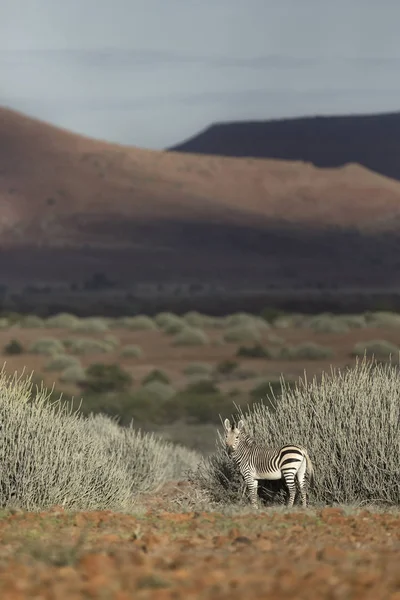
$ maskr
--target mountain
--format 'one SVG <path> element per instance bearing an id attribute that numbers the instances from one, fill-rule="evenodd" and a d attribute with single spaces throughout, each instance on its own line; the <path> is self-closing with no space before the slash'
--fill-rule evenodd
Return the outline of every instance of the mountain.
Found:
<path id="1" fill-rule="evenodd" d="M 308 117 L 266 121 L 222 123 L 213 125 L 204 131 L 184 142 L 173 147 L 170 151 L 234 157 L 252 157 L 301 161 L 309 162 L 318 167 L 336 167 L 351 163 L 357 163 L 386 176 L 400 180 L 400 112 L 387 114 Z"/>
<path id="2" fill-rule="evenodd" d="M 172 287 L 183 282 L 249 293 L 262 289 L 319 289 L 327 287 L 391 287 L 400 284 L 399 263 L 400 183 L 353 163 L 339 168 L 323 169 L 304 162 L 218 157 L 126 147 L 84 137 L 7 109 L 0 109 L 0 281 L 11 288 L 39 282 L 51 285 L 72 285 L 78 288 L 89 278 L 99 274 L 126 291 L 141 282 Z"/>

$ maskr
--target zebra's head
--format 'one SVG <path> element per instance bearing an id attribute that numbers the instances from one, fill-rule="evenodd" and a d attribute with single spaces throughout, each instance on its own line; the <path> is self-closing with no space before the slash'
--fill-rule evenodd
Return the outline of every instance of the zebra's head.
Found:
<path id="1" fill-rule="evenodd" d="M 225 439 L 226 445 L 228 452 L 234 452 L 238 446 L 240 435 L 243 430 L 244 426 L 244 422 L 245 421 L 241 420 L 237 423 L 236 427 L 234 423 L 230 423 L 229 419 L 225 419 L 224 423 L 225 433 Z"/>

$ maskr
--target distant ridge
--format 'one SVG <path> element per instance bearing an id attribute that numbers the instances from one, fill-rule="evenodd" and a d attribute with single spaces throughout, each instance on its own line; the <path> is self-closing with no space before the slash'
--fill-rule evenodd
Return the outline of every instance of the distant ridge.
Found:
<path id="1" fill-rule="evenodd" d="M 302 161 L 232 158 L 150 150 L 107 143 L 81 136 L 10 110 L 0 109 L 0 284 L 19 288 L 29 282 L 81 286 L 98 273 L 126 291 L 136 282 L 170 285 L 181 281 L 242 291 L 266 290 L 339 289 L 344 286 L 359 289 L 400 288 L 400 182 L 354 163 L 338 168 L 319 168 Z M 384 156 L 395 157 L 393 135 L 393 146 Z M 387 147 L 384 135 L 380 148 Z M 365 152 L 375 150 L 366 144 Z"/>
<path id="2" fill-rule="evenodd" d="M 309 162 L 319 167 L 336 167 L 349 163 L 358 163 L 374 171 L 400 181 L 400 111 L 381 114 L 307 117 L 276 120 L 217 123 L 189 139 L 170 148 L 169 151 L 235 157 L 251 157 L 302 161 Z"/>

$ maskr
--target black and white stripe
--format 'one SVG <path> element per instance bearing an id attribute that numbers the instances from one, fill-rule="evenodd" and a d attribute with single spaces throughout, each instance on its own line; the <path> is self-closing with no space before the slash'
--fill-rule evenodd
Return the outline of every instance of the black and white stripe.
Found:
<path id="1" fill-rule="evenodd" d="M 295 445 L 285 445 L 278 449 L 270 449 L 256 443 L 254 439 L 244 431 L 244 423 L 241 419 L 236 426 L 231 425 L 229 419 L 225 419 L 224 424 L 226 435 L 225 439 L 228 450 L 237 464 L 250 492 L 252 505 L 257 507 L 257 496 L 258 480 L 275 480 L 284 479 L 288 489 L 287 507 L 293 507 L 296 495 L 296 483 L 297 483 L 303 508 L 307 505 L 306 493 L 307 481 L 312 482 L 314 469 L 307 452 L 303 447 Z"/>

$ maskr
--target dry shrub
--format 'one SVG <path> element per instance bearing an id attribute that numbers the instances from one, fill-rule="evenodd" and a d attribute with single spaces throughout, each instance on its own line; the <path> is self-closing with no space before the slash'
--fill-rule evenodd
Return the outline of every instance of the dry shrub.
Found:
<path id="1" fill-rule="evenodd" d="M 82 384 L 86 379 L 86 371 L 79 363 L 74 365 L 73 364 L 68 366 L 63 369 L 59 377 L 59 381 L 63 383 L 68 383 L 77 385 Z"/>
<path id="2" fill-rule="evenodd" d="M 44 326 L 48 328 L 57 328 L 74 329 L 79 323 L 80 319 L 74 315 L 67 313 L 59 313 L 59 314 L 49 317 L 44 321 Z"/>
<path id="3" fill-rule="evenodd" d="M 0 506 L 5 507 L 15 506 L 25 510 L 44 510 L 54 505 L 60 505 L 69 510 L 128 510 L 133 507 L 136 495 L 145 491 L 153 491 L 166 481 L 177 475 L 177 471 L 194 464 L 193 453 L 179 449 L 151 434 L 146 434 L 131 427 L 123 429 L 110 419 L 102 415 L 86 418 L 61 401 L 52 401 L 47 391 L 42 387 L 33 389 L 31 378 L 8 376 L 3 369 L 0 373 L 0 415 L 1 433 L 0 456 Z"/>
<path id="4" fill-rule="evenodd" d="M 78 358 L 71 356 L 67 354 L 59 354 L 55 355 L 46 363 L 45 368 L 48 371 L 61 371 L 69 367 L 73 367 L 80 366 L 80 362 Z"/>
<path id="5" fill-rule="evenodd" d="M 196 346 L 205 345 L 209 343 L 209 339 L 207 335 L 203 330 L 186 326 L 180 333 L 179 333 L 174 337 L 173 344 L 175 346 Z"/>
<path id="6" fill-rule="evenodd" d="M 392 357 L 397 358 L 400 350 L 399 347 L 385 340 L 369 340 L 371 341 L 357 343 L 354 347 L 352 353 L 353 356 L 363 356 L 365 355 L 370 358 L 374 357 L 375 359 L 380 360 L 388 360 Z"/>
<path id="7" fill-rule="evenodd" d="M 213 371 L 213 367 L 211 364 L 202 362 L 192 362 L 185 366 L 183 372 L 186 376 L 201 375 L 210 375 Z"/>
<path id="8" fill-rule="evenodd" d="M 365 318 L 368 326 L 373 327 L 391 328 L 396 327 L 400 327 L 400 314 L 387 311 L 378 311 L 376 312 L 369 312 L 365 313 Z"/>
<path id="9" fill-rule="evenodd" d="M 400 388 L 399 383 L 400 371 L 398 365 L 378 364 L 364 359 L 345 371 L 333 370 L 319 381 L 314 377 L 312 381 L 302 380 L 291 389 L 283 384 L 280 401 L 274 399 L 272 408 L 263 403 L 255 404 L 242 415 L 245 420 L 247 429 L 260 442 L 270 447 L 278 447 L 286 443 L 301 444 L 307 448 L 315 467 L 315 484 L 311 491 L 310 497 L 314 502 L 327 504 L 336 503 L 384 503 L 398 506 L 400 498 L 399 466 L 400 462 Z M 199 467 L 198 471 L 191 474 L 191 480 L 215 502 L 241 501 L 236 479 L 229 474 L 233 467 L 226 467 L 229 461 L 220 439 L 216 453 Z M 232 477 L 232 487 L 225 482 Z"/>
<path id="10" fill-rule="evenodd" d="M 143 354 L 143 352 L 140 346 L 132 344 L 124 346 L 121 350 L 119 354 L 123 357 L 140 358 L 141 358 Z"/>
<path id="11" fill-rule="evenodd" d="M 223 337 L 224 341 L 229 343 L 252 342 L 258 342 L 261 338 L 261 333 L 259 328 L 254 325 L 253 321 L 243 324 L 235 325 L 229 328 L 225 333 Z"/>
<path id="12" fill-rule="evenodd" d="M 38 316 L 34 315 L 28 315 L 24 317 L 19 321 L 19 328 L 30 329 L 43 328 L 44 326 L 44 320 Z"/>
<path id="13" fill-rule="evenodd" d="M 64 340 L 63 344 L 71 353 L 80 355 L 95 354 L 101 354 L 106 353 L 113 352 L 114 349 L 112 345 L 102 340 L 91 338 L 73 338 Z"/>
<path id="14" fill-rule="evenodd" d="M 123 317 L 119 319 L 115 322 L 115 326 L 134 331 L 148 331 L 157 329 L 157 325 L 153 319 L 145 315 L 138 315 L 134 317 Z"/>
<path id="15" fill-rule="evenodd" d="M 39 388 L 32 398 L 32 385 L 29 378 L 8 377 L 1 371 L 0 376 L 0 409 L 2 442 L 0 446 L 0 506 L 17 506 L 26 510 L 38 510 L 61 504 L 67 509 L 82 510 L 113 508 L 118 509 L 129 507 L 131 490 L 123 463 L 109 460 L 99 436 L 89 435 L 85 419 L 68 409 L 67 405 L 60 402 L 50 403 L 46 390 Z"/>
<path id="16" fill-rule="evenodd" d="M 108 331 L 109 326 L 106 320 L 102 318 L 96 317 L 81 318 L 73 328 L 75 331 L 85 333 L 102 333 Z"/>
<path id="17" fill-rule="evenodd" d="M 310 317 L 304 320 L 302 326 L 316 332 L 323 333 L 345 333 L 349 331 L 349 327 L 348 323 L 344 320 L 334 315 L 326 314 L 321 314 Z"/>
<path id="18" fill-rule="evenodd" d="M 297 360 L 316 360 L 325 359 L 333 357 L 334 353 L 331 348 L 312 342 L 306 341 L 294 346 L 282 347 L 276 352 L 275 356 L 282 359 Z"/>
<path id="19" fill-rule="evenodd" d="M 34 341 L 29 347 L 29 352 L 36 354 L 49 355 L 58 354 L 62 354 L 64 351 L 64 347 L 61 341 L 54 338 L 41 338 Z"/>

